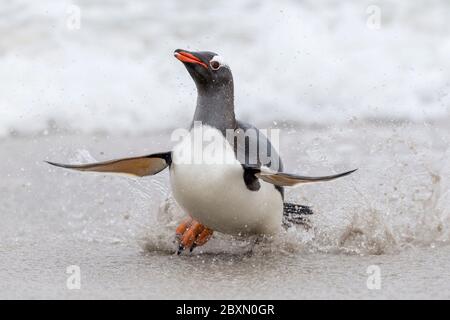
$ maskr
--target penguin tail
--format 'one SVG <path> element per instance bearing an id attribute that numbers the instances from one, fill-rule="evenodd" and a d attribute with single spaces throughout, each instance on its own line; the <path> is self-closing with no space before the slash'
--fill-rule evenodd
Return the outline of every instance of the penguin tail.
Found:
<path id="1" fill-rule="evenodd" d="M 284 212 L 283 212 L 285 216 L 294 215 L 309 215 L 313 214 L 313 213 L 312 209 L 308 206 L 285 202 L 284 205 Z"/>
<path id="2" fill-rule="evenodd" d="M 295 224 L 299 225 L 303 225 L 307 228 L 311 227 L 309 220 L 307 217 L 308 215 L 312 215 L 313 213 L 312 209 L 308 206 L 291 203 L 285 202 L 283 206 L 283 224 L 285 227 L 289 227 Z"/>

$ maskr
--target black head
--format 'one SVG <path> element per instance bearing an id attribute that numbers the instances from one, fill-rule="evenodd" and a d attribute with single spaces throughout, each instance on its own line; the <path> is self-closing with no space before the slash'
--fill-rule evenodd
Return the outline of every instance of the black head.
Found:
<path id="1" fill-rule="evenodd" d="M 192 52 L 182 49 L 178 49 L 174 51 L 174 56 L 183 63 L 193 79 L 199 91 L 212 91 L 220 89 L 232 89 L 233 85 L 233 80 L 231 71 L 229 67 L 218 54 L 206 51 Z"/>

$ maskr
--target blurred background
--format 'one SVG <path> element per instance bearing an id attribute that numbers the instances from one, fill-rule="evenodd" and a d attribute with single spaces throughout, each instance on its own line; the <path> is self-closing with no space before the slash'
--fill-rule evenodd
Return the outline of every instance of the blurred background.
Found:
<path id="1" fill-rule="evenodd" d="M 93 132 L 139 133 L 186 126 L 192 117 L 196 95 L 193 83 L 182 66 L 172 55 L 174 49 L 208 50 L 220 53 L 232 68 L 235 80 L 237 114 L 241 119 L 260 124 L 286 121 L 307 125 L 320 125 L 338 122 L 401 120 L 420 122 L 449 121 L 450 87 L 450 3 L 445 0 L 413 1 L 337 1 L 287 0 L 264 2 L 251 0 L 239 1 L 152 1 L 98 0 L 52 1 L 3 0 L 0 10 L 0 135 L 46 133 L 50 130 Z"/>
<path id="2" fill-rule="evenodd" d="M 450 125 L 450 4 L 449 0 L 386 1 L 290 0 L 268 1 L 244 0 L 239 1 L 61 0 L 0 0 L 0 156 L 0 298 L 217 298 L 221 299 L 312 298 L 450 298 Z M 48 166 L 43 160 L 67 163 L 83 163 L 167 151 L 172 129 L 189 126 L 194 112 L 196 96 L 195 86 L 183 65 L 172 56 L 176 48 L 213 51 L 222 55 L 234 73 L 237 117 L 263 128 L 280 128 L 280 151 L 287 171 L 314 176 L 360 168 L 351 176 L 328 183 L 308 185 L 286 191 L 287 201 L 312 206 L 311 228 L 293 227 L 257 247 L 248 257 L 249 241 L 217 233 L 210 242 L 189 254 L 175 257 L 174 229 L 186 214 L 172 200 L 167 172 L 141 179 L 74 172 Z M 67 266 L 80 266 L 82 274 L 82 290 L 67 290 Z M 366 283 L 368 266 L 380 266 L 383 290 L 369 290 Z"/>

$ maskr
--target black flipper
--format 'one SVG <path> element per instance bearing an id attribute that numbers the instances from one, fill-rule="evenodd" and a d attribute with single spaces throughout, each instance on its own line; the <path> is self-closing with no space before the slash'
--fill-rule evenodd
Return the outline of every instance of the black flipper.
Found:
<path id="1" fill-rule="evenodd" d="M 301 176 L 299 175 L 280 172 L 273 172 L 269 170 L 266 170 L 262 168 L 259 173 L 255 174 L 257 177 L 267 182 L 280 186 L 295 186 L 299 184 L 326 181 L 334 180 L 335 179 L 346 176 L 356 171 L 357 169 L 333 175 L 316 177 Z"/>
<path id="2" fill-rule="evenodd" d="M 346 176 L 356 171 L 357 169 L 333 175 L 316 177 L 303 176 L 294 174 L 273 171 L 265 167 L 251 166 L 247 165 L 243 165 L 244 168 L 248 173 L 252 173 L 256 177 L 264 181 L 280 187 L 287 186 L 291 187 L 300 184 L 316 182 L 327 181 L 333 180 L 342 177 Z"/>
<path id="3" fill-rule="evenodd" d="M 101 172 L 110 173 L 116 173 L 127 174 L 140 177 L 153 175 L 158 173 L 171 164 L 171 152 L 166 152 L 137 157 L 125 158 L 89 164 L 77 165 L 72 165 L 62 164 L 46 161 L 49 164 L 59 167 L 81 171 Z"/>

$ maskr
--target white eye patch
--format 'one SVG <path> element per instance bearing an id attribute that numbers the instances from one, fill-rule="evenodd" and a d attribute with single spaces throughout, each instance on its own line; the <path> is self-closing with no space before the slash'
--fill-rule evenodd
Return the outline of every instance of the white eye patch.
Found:
<path id="1" fill-rule="evenodd" d="M 210 61 L 210 65 L 213 65 L 219 63 L 219 66 L 216 68 L 213 69 L 217 70 L 222 67 L 224 67 L 229 68 L 228 64 L 224 61 L 223 57 L 219 55 L 215 55 Z M 217 63 L 214 63 L 215 62 Z"/>

